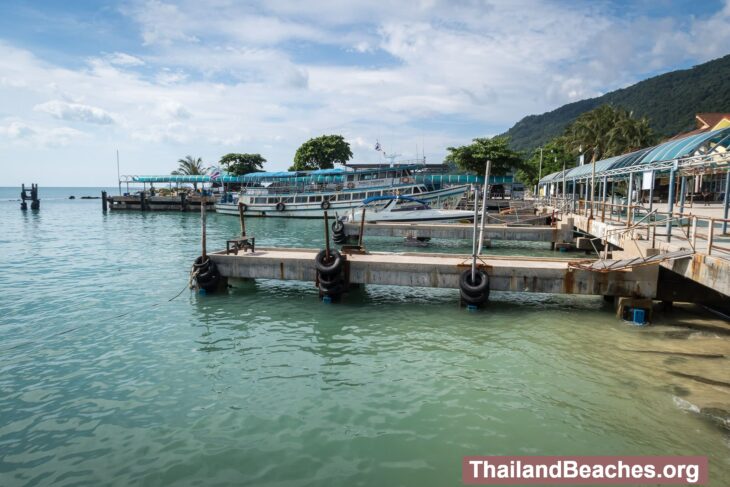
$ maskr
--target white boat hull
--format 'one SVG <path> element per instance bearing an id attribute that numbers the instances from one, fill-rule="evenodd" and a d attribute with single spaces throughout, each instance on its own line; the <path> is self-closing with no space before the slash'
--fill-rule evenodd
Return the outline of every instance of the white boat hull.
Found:
<path id="1" fill-rule="evenodd" d="M 322 218 L 325 211 L 320 202 L 314 203 L 285 203 L 283 209 L 277 209 L 275 204 L 246 204 L 244 215 L 248 217 L 306 218 Z M 456 201 L 466 192 L 468 185 L 417 194 L 418 199 L 423 200 L 432 205 L 439 205 L 447 201 Z M 330 201 L 329 206 L 326 210 L 330 216 L 338 215 L 343 216 L 360 207 L 362 200 L 351 200 L 347 201 Z M 238 216 L 239 212 L 237 202 L 223 203 L 218 202 L 216 206 L 216 212 L 226 214 Z"/>

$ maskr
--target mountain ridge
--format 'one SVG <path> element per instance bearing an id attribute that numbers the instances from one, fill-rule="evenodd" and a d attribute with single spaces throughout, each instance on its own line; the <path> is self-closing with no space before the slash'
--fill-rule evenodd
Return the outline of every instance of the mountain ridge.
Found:
<path id="1" fill-rule="evenodd" d="M 676 70 L 646 79 L 627 87 L 618 89 L 597 97 L 572 102 L 550 111 L 537 115 L 529 115 L 523 118 L 503 134 L 509 137 L 511 148 L 522 151 L 530 151 L 544 144 L 553 138 L 562 134 L 567 126 L 581 114 L 606 103 L 632 110 L 636 117 L 646 116 L 650 121 L 651 126 L 660 138 L 670 137 L 680 132 L 691 130 L 695 125 L 695 114 L 703 112 L 730 112 L 730 54 L 721 57 L 686 69 Z"/>

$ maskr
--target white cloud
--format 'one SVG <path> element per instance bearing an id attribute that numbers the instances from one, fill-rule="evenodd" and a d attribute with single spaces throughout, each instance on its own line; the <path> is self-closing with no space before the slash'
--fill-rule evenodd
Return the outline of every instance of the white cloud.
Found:
<path id="1" fill-rule="evenodd" d="M 0 125 L 0 140 L 5 137 L 17 145 L 35 147 L 35 146 L 50 147 L 55 147 L 67 145 L 73 141 L 83 138 L 87 135 L 83 132 L 69 127 L 53 127 L 33 125 L 32 126 L 22 121 L 14 120 L 5 125 Z"/>
<path id="2" fill-rule="evenodd" d="M 298 145 L 309 137 L 338 132 L 352 142 L 356 160 L 372 162 L 381 156 L 371 149 L 376 137 L 391 151 L 403 152 L 408 157 L 425 144 L 429 160 L 439 162 L 447 146 L 503 131 L 520 118 L 635 82 L 653 72 L 726 54 L 730 39 L 730 6 L 710 17 L 677 20 L 672 18 L 618 17 L 599 4 L 579 6 L 547 1 L 522 2 L 463 0 L 458 1 L 418 0 L 400 2 L 332 1 L 241 3 L 227 0 L 163 2 L 134 0 L 120 9 L 137 26 L 138 46 L 113 47 L 69 68 L 4 42 L 0 42 L 0 96 L 3 101 L 0 124 L 0 148 L 66 144 L 69 160 L 116 149 L 135 153 L 126 172 L 168 172 L 178 158 L 190 152 L 213 162 L 226 151 L 262 152 L 272 169 L 287 168 Z M 86 122 L 81 133 L 76 122 Z"/>
<path id="3" fill-rule="evenodd" d="M 131 67 L 132 66 L 141 66 L 145 64 L 143 60 L 135 56 L 120 52 L 116 52 L 106 57 L 108 62 L 114 65 Z"/>
<path id="4" fill-rule="evenodd" d="M 114 119 L 109 113 L 102 109 L 97 107 L 75 103 L 70 103 L 58 100 L 52 100 L 35 106 L 33 110 L 46 113 L 60 120 L 73 121 L 77 121 L 96 124 L 110 124 L 114 123 Z"/>
<path id="5" fill-rule="evenodd" d="M 17 121 L 13 121 L 6 126 L 0 126 L 0 134 L 8 137 L 12 139 L 25 139 L 33 136 L 37 132 L 26 124 L 22 122 Z"/>

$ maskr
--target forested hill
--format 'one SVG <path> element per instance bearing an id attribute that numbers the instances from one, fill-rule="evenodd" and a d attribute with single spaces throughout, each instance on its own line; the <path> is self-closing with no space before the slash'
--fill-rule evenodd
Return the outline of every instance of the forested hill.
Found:
<path id="1" fill-rule="evenodd" d="M 623 107 L 634 112 L 635 117 L 645 116 L 650 119 L 651 126 L 659 136 L 669 136 L 695 128 L 695 114 L 702 112 L 730 112 L 730 55 L 684 70 L 674 71 L 645 80 L 623 89 L 610 92 L 600 97 L 583 100 L 565 105 L 555 110 L 539 115 L 527 116 L 518 122 L 504 134 L 510 137 L 510 146 L 516 150 L 528 151 L 545 143 L 554 137 L 562 134 L 565 128 L 579 115 L 605 103 Z"/>

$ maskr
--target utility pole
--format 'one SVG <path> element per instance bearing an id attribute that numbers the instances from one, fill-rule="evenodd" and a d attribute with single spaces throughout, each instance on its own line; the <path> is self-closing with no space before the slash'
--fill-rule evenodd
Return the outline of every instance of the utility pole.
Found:
<path id="1" fill-rule="evenodd" d="M 543 153 L 543 149 L 541 146 L 540 151 L 539 170 L 538 178 L 537 191 L 537 195 L 535 196 L 539 196 L 539 191 L 541 176 L 542 171 Z"/>

